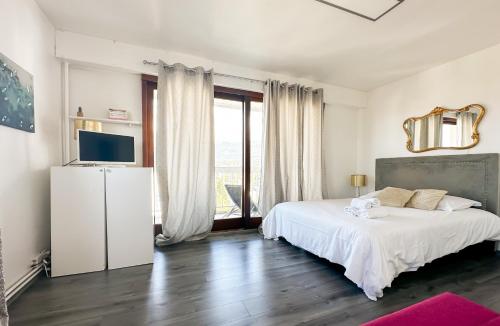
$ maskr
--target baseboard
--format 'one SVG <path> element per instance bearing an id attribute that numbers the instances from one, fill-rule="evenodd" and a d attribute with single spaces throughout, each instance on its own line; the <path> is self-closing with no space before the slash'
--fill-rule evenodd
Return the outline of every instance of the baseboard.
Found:
<path id="1" fill-rule="evenodd" d="M 39 274 L 44 270 L 42 265 L 40 265 L 35 267 L 22 277 L 22 278 L 7 289 L 6 290 L 6 296 L 7 304 L 9 305 L 33 283 L 36 279 Z"/>
<path id="2" fill-rule="evenodd" d="M 209 234 L 209 236 L 214 236 L 222 234 L 235 234 L 242 233 L 240 234 L 247 233 L 256 233 L 257 231 L 255 228 L 251 229 L 237 228 L 239 229 L 231 229 L 223 230 L 211 231 Z"/>

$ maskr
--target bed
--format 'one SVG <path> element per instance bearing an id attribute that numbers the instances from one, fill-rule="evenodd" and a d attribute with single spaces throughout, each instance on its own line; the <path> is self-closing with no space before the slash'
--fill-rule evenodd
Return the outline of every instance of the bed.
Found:
<path id="1" fill-rule="evenodd" d="M 391 286 L 392 281 L 402 272 L 414 271 L 425 264 L 451 253 L 457 252 L 466 247 L 487 240 L 500 241 L 500 219 L 497 215 L 499 198 L 498 184 L 499 154 L 478 154 L 446 156 L 380 159 L 376 160 L 376 190 L 391 186 L 411 189 L 424 188 L 447 189 L 451 195 L 472 199 L 482 203 L 483 209 L 471 208 L 454 212 L 436 211 L 427 211 L 409 208 L 388 208 L 389 216 L 378 219 L 359 219 L 346 214 L 343 209 L 350 204 L 350 199 L 345 199 L 284 203 L 276 205 L 263 221 L 263 236 L 268 239 L 284 238 L 289 242 L 318 256 L 345 267 L 345 276 L 359 286 L 370 300 L 376 300 L 383 295 L 383 289 Z"/>

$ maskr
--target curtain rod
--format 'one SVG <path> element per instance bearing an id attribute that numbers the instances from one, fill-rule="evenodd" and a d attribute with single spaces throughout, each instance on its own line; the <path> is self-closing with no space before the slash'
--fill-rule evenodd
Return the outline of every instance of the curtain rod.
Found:
<path id="1" fill-rule="evenodd" d="M 237 79 L 250 81 L 253 82 L 264 83 L 266 82 L 262 80 L 249 78 L 238 76 L 228 74 L 218 73 L 214 72 L 213 74 L 221 77 L 226 77 L 233 78 Z M 159 63 L 146 60 L 143 60 L 143 64 L 148 65 L 159 65 Z"/>

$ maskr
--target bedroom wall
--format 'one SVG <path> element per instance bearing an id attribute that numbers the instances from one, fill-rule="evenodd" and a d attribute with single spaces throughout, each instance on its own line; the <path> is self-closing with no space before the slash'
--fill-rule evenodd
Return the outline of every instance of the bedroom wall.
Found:
<path id="1" fill-rule="evenodd" d="M 498 125 L 500 118 L 500 45 L 492 47 L 431 69 L 405 79 L 392 83 L 369 92 L 367 109 L 361 111 L 360 123 L 358 165 L 359 169 L 369 175 L 369 186 L 365 189 L 365 193 L 374 188 L 375 159 L 385 157 L 461 154 L 472 153 L 500 153 L 500 129 Z M 442 106 L 450 108 L 459 108 L 472 103 L 479 103 L 486 107 L 487 113 L 480 127 L 481 140 L 477 147 L 467 150 L 459 151 L 441 150 L 418 154 L 407 151 L 405 147 L 406 137 L 402 128 L 403 121 L 408 117 L 421 115 L 430 112 L 435 106 Z"/>
<path id="2" fill-rule="evenodd" d="M 216 72 L 263 80 L 270 78 L 293 83 L 300 83 L 310 86 L 323 88 L 326 102 L 324 125 L 324 157 L 326 190 L 328 198 L 346 197 L 352 194 L 352 189 L 346 180 L 350 174 L 355 172 L 357 157 L 357 137 L 356 130 L 358 122 L 357 114 L 366 104 L 366 93 L 355 90 L 317 82 L 304 78 L 291 77 L 285 74 L 278 74 L 251 68 L 232 65 L 186 54 L 144 47 L 67 32 L 56 31 L 56 56 L 69 62 L 72 66 L 87 67 L 96 73 L 77 73 L 82 76 L 76 78 L 72 68 L 70 72 L 70 115 L 76 110 L 78 103 L 93 102 L 89 93 L 80 89 L 80 85 L 86 85 L 104 90 L 103 95 L 110 89 L 116 88 L 100 81 L 101 76 L 97 71 L 105 71 L 106 78 L 112 78 L 117 84 L 119 79 L 128 80 L 126 88 L 128 105 L 135 108 L 134 103 L 141 100 L 141 93 L 130 92 L 132 80 L 139 78 L 141 73 L 156 74 L 157 67 L 143 64 L 142 60 L 156 61 L 160 58 L 169 63 L 181 62 L 189 66 L 197 66 L 212 67 Z M 263 83 L 239 79 L 215 76 L 216 85 L 256 91 L 263 91 Z M 97 109 L 110 105 L 105 98 L 91 105 Z M 141 135 L 137 135 L 136 141 L 142 142 Z M 73 94 L 78 94 L 79 99 L 75 100 Z M 94 79 L 96 85 L 91 85 Z M 94 110 L 89 106 L 88 110 Z"/>
<path id="3" fill-rule="evenodd" d="M 142 61 L 146 60 L 155 62 L 161 59 L 168 63 L 180 62 L 188 66 L 202 66 L 206 68 L 212 68 L 219 73 L 263 80 L 270 78 L 293 83 L 299 83 L 313 87 L 324 88 L 325 92 L 325 101 L 330 104 L 336 103 L 354 107 L 366 107 L 366 93 L 358 90 L 313 81 L 305 76 L 301 78 L 289 76 L 285 73 L 274 73 L 262 70 L 257 67 L 244 67 L 213 60 L 203 57 L 172 51 L 150 48 L 68 32 L 62 31 L 56 31 L 56 56 L 69 61 L 81 63 L 135 73 L 157 74 L 157 67 L 149 65 L 144 65 Z M 215 76 L 215 83 L 218 85 L 258 91 L 262 89 L 262 84 L 258 82 L 254 83 L 245 80 Z"/>
<path id="4" fill-rule="evenodd" d="M 355 189 L 350 186 L 350 175 L 358 173 L 357 168 L 358 128 L 359 114 L 363 109 L 348 107 L 341 105 L 330 104 L 326 106 L 324 113 L 323 146 L 324 164 L 325 167 L 324 174 L 326 190 L 326 198 L 343 198 L 352 197 Z"/>
<path id="5" fill-rule="evenodd" d="M 4 269 L 7 288 L 29 271 L 32 258 L 50 246 L 49 167 L 60 163 L 61 140 L 60 135 L 61 104 L 60 89 L 60 65 L 54 55 L 55 40 L 54 42 L 55 29 L 33 0 L 0 0 L 0 29 L 2 33 L 0 40 L 0 51 L 34 76 L 35 116 L 36 133 L 29 133 L 4 126 L 0 126 L 0 207 L 0 224 L 3 246 Z"/>
<path id="6" fill-rule="evenodd" d="M 117 71 L 81 66 L 71 66 L 69 73 L 69 111 L 71 116 L 76 116 L 77 111 L 79 106 L 81 106 L 85 116 L 95 118 L 107 118 L 108 108 L 122 108 L 128 110 L 130 120 L 138 121 L 142 121 L 142 106 L 141 75 L 122 71 Z M 133 136 L 135 137 L 135 155 L 138 166 L 142 166 L 142 129 L 140 125 L 109 124 L 105 123 L 102 128 L 104 132 Z M 70 143 L 70 159 L 76 159 L 76 142 L 72 136 Z M 71 135 L 73 135 L 73 124 L 70 125 Z"/>

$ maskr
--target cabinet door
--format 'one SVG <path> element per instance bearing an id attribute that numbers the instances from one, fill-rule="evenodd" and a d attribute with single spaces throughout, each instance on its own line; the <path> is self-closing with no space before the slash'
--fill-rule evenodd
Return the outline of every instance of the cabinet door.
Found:
<path id="1" fill-rule="evenodd" d="M 107 218 L 107 234 L 108 268 L 112 269 L 137 265 L 152 263 L 153 259 L 154 240 L 153 227 L 152 190 L 152 168 L 106 168 L 106 196 Z"/>
<path id="2" fill-rule="evenodd" d="M 52 167 L 51 172 L 51 230 L 52 276 L 58 276 L 104 270 L 106 266 L 105 231 L 105 197 L 104 172 L 102 168 L 80 167 Z"/>

